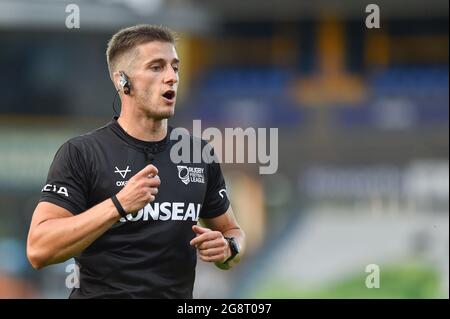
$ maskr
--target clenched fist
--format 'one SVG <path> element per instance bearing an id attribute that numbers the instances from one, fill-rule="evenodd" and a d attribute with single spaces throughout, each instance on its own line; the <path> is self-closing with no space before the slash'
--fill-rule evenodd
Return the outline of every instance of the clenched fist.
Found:
<path id="1" fill-rule="evenodd" d="M 224 237 L 221 232 L 213 230 L 195 225 L 192 228 L 197 235 L 198 236 L 191 240 L 190 245 L 196 247 L 198 251 L 200 259 L 207 262 L 217 262 L 221 263 L 227 260 L 231 255 L 228 242 Z"/>
<path id="2" fill-rule="evenodd" d="M 130 178 L 125 186 L 116 196 L 119 201 L 126 212 L 129 213 L 134 214 L 149 203 L 155 200 L 155 197 L 158 192 L 158 188 L 161 182 L 157 175 L 158 171 L 156 167 L 152 165 L 147 165 L 147 166 Z"/>

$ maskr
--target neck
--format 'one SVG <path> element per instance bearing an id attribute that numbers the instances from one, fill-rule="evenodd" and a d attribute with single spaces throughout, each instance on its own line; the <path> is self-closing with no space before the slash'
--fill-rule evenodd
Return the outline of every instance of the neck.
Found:
<path id="1" fill-rule="evenodd" d="M 156 119 L 144 116 L 134 116 L 121 112 L 120 116 L 118 120 L 119 125 L 131 136 L 139 140 L 152 142 L 155 141 L 160 141 L 164 139 L 167 133 L 167 119 L 157 120 Z"/>

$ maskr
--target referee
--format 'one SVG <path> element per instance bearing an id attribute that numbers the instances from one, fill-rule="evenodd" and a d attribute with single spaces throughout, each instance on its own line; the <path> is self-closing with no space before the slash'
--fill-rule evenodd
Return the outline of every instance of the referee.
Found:
<path id="1" fill-rule="evenodd" d="M 170 148 L 177 142 L 169 138 L 171 129 L 167 121 L 174 113 L 179 76 L 179 61 L 172 32 L 164 27 L 149 25 L 138 25 L 118 31 L 109 41 L 106 53 L 110 76 L 119 94 L 122 104 L 121 114 L 104 126 L 86 134 L 70 139 L 59 148 L 50 167 L 47 180 L 32 218 L 27 241 L 27 257 L 36 270 L 51 264 L 60 263 L 74 257 L 80 270 L 80 286 L 72 290 L 69 298 L 192 298 L 197 254 L 204 262 L 212 262 L 221 269 L 229 269 L 239 261 L 243 253 L 245 236 L 235 219 L 227 196 L 225 182 L 218 162 L 177 165 L 170 160 Z M 204 228 L 196 225 L 201 218 Z M 196 138 L 189 136 L 191 143 Z"/>

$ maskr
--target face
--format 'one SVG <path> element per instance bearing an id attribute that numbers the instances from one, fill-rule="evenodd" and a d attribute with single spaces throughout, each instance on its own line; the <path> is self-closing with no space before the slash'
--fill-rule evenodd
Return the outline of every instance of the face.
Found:
<path id="1" fill-rule="evenodd" d="M 176 50 L 173 44 L 166 42 L 153 41 L 142 44 L 137 47 L 137 53 L 135 58 L 129 75 L 131 84 L 131 95 L 135 100 L 137 108 L 147 116 L 156 119 L 163 119 L 168 118 L 174 115 L 174 111 L 179 77 L 178 71 L 179 67 L 179 62 Z"/>

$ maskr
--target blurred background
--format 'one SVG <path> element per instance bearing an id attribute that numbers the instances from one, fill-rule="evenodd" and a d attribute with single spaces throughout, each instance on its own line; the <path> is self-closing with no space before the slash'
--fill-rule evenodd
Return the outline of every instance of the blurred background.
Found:
<path id="1" fill-rule="evenodd" d="M 0 5 L 0 209 L 0 298 L 66 298 L 70 292 L 65 283 L 71 261 L 36 271 L 27 262 L 25 250 L 28 227 L 55 151 L 68 139 L 107 123 L 113 117 L 112 104 L 115 91 L 108 75 L 105 53 L 107 41 L 119 28 L 140 23 L 163 24 L 175 30 L 180 38 L 177 47 L 182 60 L 180 90 L 175 118 L 169 124 L 192 129 L 192 119 L 202 119 L 202 127 L 275 127 L 279 129 L 279 169 L 275 175 L 259 175 L 257 164 L 225 164 L 223 168 L 234 210 L 248 237 L 248 254 L 239 266 L 225 273 L 199 260 L 194 295 L 198 298 L 449 298 L 449 107 L 448 68 L 449 60 L 448 1 L 376 0 L 381 15 L 380 28 L 368 29 L 365 24 L 368 1 L 354 0 L 278 1 L 120 0 L 67 1 L 53 0 L 1 0 Z M 66 5 L 76 3 L 80 10 L 80 28 L 66 28 Z M 380 266 L 380 287 L 368 289 L 366 267 L 371 264 Z"/>

